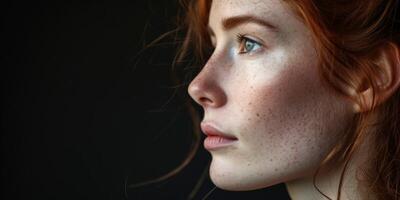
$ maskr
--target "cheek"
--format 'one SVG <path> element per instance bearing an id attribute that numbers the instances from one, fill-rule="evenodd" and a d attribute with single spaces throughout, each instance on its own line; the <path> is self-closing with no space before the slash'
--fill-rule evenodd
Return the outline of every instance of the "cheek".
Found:
<path id="1" fill-rule="evenodd" d="M 238 116 L 240 116 L 238 120 L 242 123 L 238 129 L 242 147 L 244 153 L 243 157 L 248 157 L 250 163 L 259 163 L 255 165 L 264 170 L 266 166 L 274 166 L 273 171 L 285 171 L 285 173 L 296 170 L 300 170 L 307 171 L 317 164 L 332 146 L 335 142 L 338 134 L 342 131 L 342 126 L 347 120 L 345 108 L 339 99 L 326 91 L 319 82 L 318 75 L 315 70 L 309 69 L 293 68 L 293 70 L 282 71 L 272 79 L 261 78 L 257 78 L 247 81 L 246 90 L 241 91 L 240 100 L 236 99 Z M 258 80 L 269 80 L 267 81 L 256 81 Z M 292 168 L 296 165 L 296 169 Z M 270 165 L 274 163 L 277 165 Z"/>

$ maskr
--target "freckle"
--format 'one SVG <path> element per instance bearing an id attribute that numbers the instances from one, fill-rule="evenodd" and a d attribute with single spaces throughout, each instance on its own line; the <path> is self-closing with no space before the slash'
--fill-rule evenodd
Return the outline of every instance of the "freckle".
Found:
<path id="1" fill-rule="evenodd" d="M 247 166 L 250 166 L 252 164 L 248 163 Z"/>
<path id="2" fill-rule="evenodd" d="M 258 113 L 256 113 L 257 117 L 259 117 L 261 115 Z"/>
<path id="3" fill-rule="evenodd" d="M 270 161 L 272 162 L 273 160 L 271 157 Z"/>
<path id="4" fill-rule="evenodd" d="M 274 170 L 275 172 L 279 170 L 277 169 L 276 167 Z"/>
<path id="5" fill-rule="evenodd" d="M 251 121 L 251 118 L 248 118 L 248 121 Z"/>
<path id="6" fill-rule="evenodd" d="M 252 102 L 249 102 L 248 105 L 252 105 Z"/>

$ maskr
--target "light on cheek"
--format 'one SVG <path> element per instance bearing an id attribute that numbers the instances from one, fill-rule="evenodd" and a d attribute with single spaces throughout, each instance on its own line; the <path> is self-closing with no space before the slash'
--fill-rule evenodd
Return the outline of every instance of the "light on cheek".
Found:
<path id="1" fill-rule="evenodd" d="M 238 54 L 235 49 L 236 48 L 231 47 L 233 48 L 229 48 L 228 54 L 229 58 L 233 60 L 233 59 L 237 59 Z"/>

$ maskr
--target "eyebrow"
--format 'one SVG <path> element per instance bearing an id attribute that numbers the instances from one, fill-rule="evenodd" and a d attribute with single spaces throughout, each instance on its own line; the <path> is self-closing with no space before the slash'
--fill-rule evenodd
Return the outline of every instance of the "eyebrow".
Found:
<path id="1" fill-rule="evenodd" d="M 277 32 L 278 30 L 278 28 L 269 22 L 262 19 L 258 17 L 251 15 L 240 15 L 236 16 L 225 18 L 222 19 L 222 26 L 225 31 L 230 30 L 240 25 L 248 23 L 254 23 L 265 27 L 273 31 L 273 32 Z M 212 35 L 215 35 L 211 27 L 209 25 L 207 28 L 209 33 Z"/>
<path id="2" fill-rule="evenodd" d="M 224 30 L 229 30 L 242 24 L 249 23 L 254 23 L 268 28 L 274 31 L 277 31 L 277 27 L 271 24 L 271 23 L 260 18 L 252 15 L 238 15 L 240 16 L 236 16 L 225 18 L 222 21 L 222 26 Z"/>

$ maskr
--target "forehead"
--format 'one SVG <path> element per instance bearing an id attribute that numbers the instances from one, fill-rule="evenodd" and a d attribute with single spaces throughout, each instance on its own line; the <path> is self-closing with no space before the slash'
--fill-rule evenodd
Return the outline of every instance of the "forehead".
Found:
<path id="1" fill-rule="evenodd" d="M 308 29 L 300 18 L 284 0 L 213 0 L 212 2 L 209 19 L 209 26 L 213 29 L 215 33 L 220 32 L 222 28 L 221 22 L 225 19 L 234 16 L 247 15 L 251 15 L 273 24 L 279 31 L 279 38 L 283 41 L 293 40 L 294 37 L 298 38 L 303 35 L 310 36 L 310 30 Z"/>
<path id="2" fill-rule="evenodd" d="M 288 14 L 288 10 L 283 4 L 282 0 L 213 0 L 210 13 L 210 23 L 213 23 L 213 20 L 218 20 L 218 19 L 235 15 L 255 15 L 259 17 L 266 18 L 272 18 L 278 20 Z"/>

